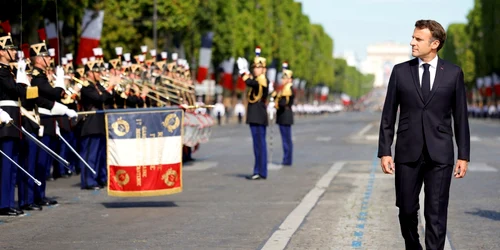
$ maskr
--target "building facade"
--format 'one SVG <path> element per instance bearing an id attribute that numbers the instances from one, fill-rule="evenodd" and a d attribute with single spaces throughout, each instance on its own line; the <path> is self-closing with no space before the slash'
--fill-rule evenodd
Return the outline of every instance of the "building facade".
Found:
<path id="1" fill-rule="evenodd" d="M 361 65 L 361 72 L 365 74 L 375 74 L 374 87 L 385 87 L 387 86 L 392 69 L 396 64 L 412 59 L 411 52 L 411 46 L 408 44 L 402 44 L 390 42 L 383 43 L 367 46 L 367 51 L 366 58 Z"/>

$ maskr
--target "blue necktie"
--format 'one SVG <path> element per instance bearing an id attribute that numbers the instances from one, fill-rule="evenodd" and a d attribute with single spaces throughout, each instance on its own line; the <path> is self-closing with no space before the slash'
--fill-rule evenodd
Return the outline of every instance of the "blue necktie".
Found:
<path id="1" fill-rule="evenodd" d="M 430 93 L 430 72 L 429 70 L 430 64 L 424 63 L 426 64 L 423 64 L 424 71 L 422 77 L 422 81 L 421 88 L 423 96 L 424 102 L 426 102 L 429 97 Z"/>

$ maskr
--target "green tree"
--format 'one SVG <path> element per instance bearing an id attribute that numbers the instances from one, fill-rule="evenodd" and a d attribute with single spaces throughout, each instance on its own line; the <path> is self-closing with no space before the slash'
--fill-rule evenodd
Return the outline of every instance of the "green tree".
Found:
<path id="1" fill-rule="evenodd" d="M 464 80 L 468 87 L 472 87 L 475 82 L 474 77 L 475 75 L 474 54 L 471 48 L 470 36 L 468 35 L 466 30 L 467 28 L 466 24 L 450 24 L 447 30 L 447 40 L 445 43 L 444 47 L 440 50 L 439 55 L 443 58 L 459 66 L 463 69 L 464 73 Z"/>

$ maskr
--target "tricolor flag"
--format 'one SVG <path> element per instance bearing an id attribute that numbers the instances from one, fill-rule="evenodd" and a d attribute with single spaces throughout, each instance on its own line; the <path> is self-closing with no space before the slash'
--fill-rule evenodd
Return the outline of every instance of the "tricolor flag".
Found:
<path id="1" fill-rule="evenodd" d="M 147 112 L 136 111 L 106 114 L 108 185 L 108 195 L 125 197 L 138 196 L 154 196 L 178 193 L 182 191 L 182 152 L 183 144 L 182 140 L 183 122 L 183 111 L 179 109 L 166 109 Z"/>
<path id="2" fill-rule="evenodd" d="M 485 76 L 484 79 L 485 95 L 486 96 L 492 96 L 493 88 L 492 83 L 493 81 L 491 76 Z"/>
<path id="3" fill-rule="evenodd" d="M 495 90 L 495 92 L 496 96 L 500 96 L 500 77 L 495 73 L 492 74 L 493 83 Z"/>
<path id="4" fill-rule="evenodd" d="M 93 56 L 93 48 L 99 47 L 99 42 L 101 37 L 102 29 L 103 25 L 104 11 L 97 11 L 86 9 L 83 18 L 81 27 L 82 33 L 80 40 L 78 55 L 76 61 L 80 62 L 82 58 L 87 58 Z"/>
<path id="5" fill-rule="evenodd" d="M 208 73 L 211 61 L 212 47 L 212 42 L 214 34 L 213 32 L 207 32 L 202 38 L 200 51 L 199 56 L 199 61 L 197 79 L 198 83 L 200 83 L 207 78 Z"/>
<path id="6" fill-rule="evenodd" d="M 222 66 L 224 72 L 222 82 L 223 89 L 224 88 L 231 91 L 232 89 L 233 91 L 233 72 L 235 60 L 232 56 L 229 60 L 225 60 L 223 61 L 221 66 Z"/>
<path id="7" fill-rule="evenodd" d="M 51 48 L 55 49 L 55 56 L 54 61 L 55 59 L 55 64 L 58 65 L 59 63 L 59 55 L 58 38 L 58 34 L 56 24 L 57 23 L 51 22 L 47 19 L 45 19 L 45 28 L 46 38 L 48 41 L 48 46 Z M 63 21 L 59 21 L 59 27 L 60 31 L 62 29 Z"/>

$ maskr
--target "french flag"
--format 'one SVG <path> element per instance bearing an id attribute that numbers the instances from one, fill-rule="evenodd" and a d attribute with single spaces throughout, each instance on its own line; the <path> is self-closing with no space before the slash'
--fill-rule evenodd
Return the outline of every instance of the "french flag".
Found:
<path id="1" fill-rule="evenodd" d="M 93 57 L 93 48 L 99 47 L 99 42 L 101 37 L 102 29 L 103 25 L 104 11 L 96 11 L 87 9 L 86 8 L 81 27 L 82 29 L 82 34 L 80 40 L 79 49 L 76 62 L 78 62 L 83 58 Z"/>
<path id="2" fill-rule="evenodd" d="M 51 22 L 47 19 L 45 19 L 45 30 L 46 38 L 48 41 L 50 49 L 51 48 L 55 49 L 55 64 L 58 65 L 59 63 L 59 55 L 58 38 L 58 34 L 56 24 L 57 23 Z M 61 29 L 63 22 L 63 21 L 59 21 L 59 26 Z"/>
<path id="3" fill-rule="evenodd" d="M 495 73 L 493 73 L 492 77 L 493 81 L 494 89 L 495 87 L 495 92 L 497 96 L 500 96 L 500 77 Z"/>
<path id="4" fill-rule="evenodd" d="M 224 72 L 222 82 L 223 89 L 224 88 L 231 91 L 232 89 L 233 91 L 233 72 L 235 60 L 232 56 L 229 60 L 224 60 L 222 63 L 222 67 Z"/>
<path id="5" fill-rule="evenodd" d="M 207 79 L 209 69 L 211 60 L 212 48 L 212 44 L 214 33 L 212 32 L 207 32 L 202 38 L 200 52 L 199 60 L 199 64 L 197 78 L 198 83 L 201 84 L 203 80 Z"/>

